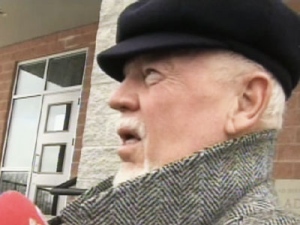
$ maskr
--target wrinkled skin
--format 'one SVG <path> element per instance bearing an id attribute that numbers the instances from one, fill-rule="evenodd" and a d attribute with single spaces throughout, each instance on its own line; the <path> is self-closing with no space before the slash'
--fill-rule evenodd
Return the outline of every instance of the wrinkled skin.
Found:
<path id="1" fill-rule="evenodd" d="M 115 179 L 115 185 L 127 180 L 183 158 L 214 144 L 228 139 L 225 126 L 234 96 L 233 86 L 217 81 L 216 76 L 220 69 L 220 62 L 211 54 L 199 54 L 195 56 L 186 55 L 158 57 L 152 55 L 140 56 L 126 64 L 124 71 L 125 78 L 111 98 L 109 103 L 112 108 L 120 111 L 122 119 L 136 120 L 141 124 L 130 126 L 122 124 L 119 133 L 123 141 L 118 153 L 122 161 L 121 167 Z M 142 126 L 143 133 L 136 132 L 137 126 Z"/>

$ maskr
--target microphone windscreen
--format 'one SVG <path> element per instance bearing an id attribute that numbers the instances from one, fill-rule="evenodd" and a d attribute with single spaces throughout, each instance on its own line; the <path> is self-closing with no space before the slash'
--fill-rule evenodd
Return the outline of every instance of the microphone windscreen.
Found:
<path id="1" fill-rule="evenodd" d="M 13 191 L 7 191 L 0 195 L 0 225 L 48 225 L 43 216 L 41 212 L 32 202 L 19 192 Z"/>

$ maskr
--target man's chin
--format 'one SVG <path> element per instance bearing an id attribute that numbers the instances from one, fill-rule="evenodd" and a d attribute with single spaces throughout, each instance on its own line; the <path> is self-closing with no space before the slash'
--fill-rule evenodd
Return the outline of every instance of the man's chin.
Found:
<path id="1" fill-rule="evenodd" d="M 115 187 L 122 183 L 126 182 L 127 181 L 135 179 L 135 178 L 143 175 L 149 172 L 150 172 L 150 170 L 145 168 L 135 168 L 132 166 L 131 166 L 128 168 L 126 168 L 127 166 L 122 165 L 121 167 L 114 178 L 113 182 L 113 186 Z"/>

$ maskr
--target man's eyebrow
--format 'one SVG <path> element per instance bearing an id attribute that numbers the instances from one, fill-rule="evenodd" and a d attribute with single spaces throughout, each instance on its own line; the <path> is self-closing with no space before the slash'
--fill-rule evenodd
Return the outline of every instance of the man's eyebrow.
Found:
<path id="1" fill-rule="evenodd" d="M 123 71 L 123 74 L 129 74 L 132 69 L 142 65 L 150 63 L 154 63 L 160 61 L 162 58 L 157 55 L 159 54 L 148 54 L 146 55 L 140 56 L 131 60 L 125 64 Z"/>
<path id="2" fill-rule="evenodd" d="M 172 66 L 172 64 L 168 59 L 171 57 L 175 57 L 178 55 L 168 52 L 156 52 L 152 53 L 149 53 L 138 57 L 128 61 L 125 65 L 123 71 L 124 76 L 130 74 L 132 69 L 143 66 L 146 64 L 162 63 L 163 64 Z"/>

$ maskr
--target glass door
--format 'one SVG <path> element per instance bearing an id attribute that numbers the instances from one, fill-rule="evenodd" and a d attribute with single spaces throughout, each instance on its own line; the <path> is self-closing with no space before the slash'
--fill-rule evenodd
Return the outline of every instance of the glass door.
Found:
<path id="1" fill-rule="evenodd" d="M 78 108 L 78 99 L 81 91 L 87 53 L 85 49 L 49 56 L 43 58 L 22 62 L 18 65 L 14 90 L 13 91 L 11 111 L 8 120 L 8 129 L 6 135 L 0 169 L 0 193 L 10 190 L 16 190 L 31 198 L 42 210 L 46 214 L 55 214 L 57 210 L 63 205 L 64 199 L 53 197 L 49 192 L 50 188 L 66 181 L 70 178 L 73 150 L 73 138 L 75 137 L 76 131 Z"/>
<path id="2" fill-rule="evenodd" d="M 36 203 L 42 210 L 45 214 L 53 214 L 57 212 L 65 206 L 66 201 L 66 197 L 57 197 L 53 196 L 48 192 L 51 188 L 68 180 L 70 175 L 73 153 L 75 133 L 76 133 L 76 125 L 78 114 L 80 92 L 78 90 L 74 92 L 61 93 L 59 94 L 45 95 L 42 106 L 42 111 L 39 125 L 36 151 L 35 149 L 31 179 L 29 186 L 28 197 Z"/>

